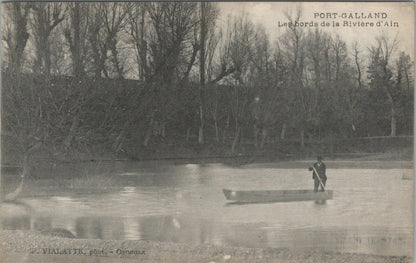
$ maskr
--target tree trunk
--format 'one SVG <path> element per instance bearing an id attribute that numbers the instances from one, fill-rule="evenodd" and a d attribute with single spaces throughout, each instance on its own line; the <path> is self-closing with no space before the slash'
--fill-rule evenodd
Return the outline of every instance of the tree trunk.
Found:
<path id="1" fill-rule="evenodd" d="M 186 141 L 189 141 L 190 137 L 191 129 L 192 128 L 188 127 L 186 135 Z"/>
<path id="2" fill-rule="evenodd" d="M 45 62 L 45 68 L 47 76 L 49 77 L 51 73 L 51 58 L 49 44 L 46 45 L 48 45 L 46 51 L 44 55 L 45 57 L 44 56 Z"/>
<path id="3" fill-rule="evenodd" d="M 201 103 L 200 107 L 200 123 L 198 137 L 198 142 L 199 144 L 203 144 L 204 142 L 204 114 L 202 105 Z M 202 99 L 200 99 L 201 102 L 202 103 Z M 201 92 L 202 94 L 202 91 Z"/>
<path id="4" fill-rule="evenodd" d="M 125 136 L 126 129 L 122 129 L 116 139 L 114 143 L 113 144 L 113 150 L 116 152 L 121 152 L 122 150 L 122 146 Z"/>
<path id="5" fill-rule="evenodd" d="M 161 135 L 164 139 L 166 136 L 166 123 L 165 122 L 161 122 Z"/>
<path id="6" fill-rule="evenodd" d="M 145 68 L 147 64 L 146 57 L 147 43 L 144 39 L 144 34 L 145 14 L 145 8 L 142 8 L 141 16 L 140 29 L 140 42 L 141 46 L 139 50 L 140 62 L 141 64 L 139 74 L 140 80 L 144 81 L 145 79 Z"/>
<path id="7" fill-rule="evenodd" d="M 71 125 L 70 130 L 67 136 L 64 141 L 64 143 L 65 149 L 69 149 L 71 146 L 73 139 L 75 136 L 76 131 L 78 127 L 79 121 L 79 117 L 77 113 L 74 117 Z"/>
<path id="8" fill-rule="evenodd" d="M 301 147 L 304 148 L 305 146 L 305 141 L 304 130 L 302 129 L 300 133 L 300 137 Z"/>
<path id="9" fill-rule="evenodd" d="M 118 79 L 123 79 L 123 69 L 119 62 L 118 57 L 118 52 L 116 46 L 116 42 L 117 41 L 113 40 L 110 46 L 110 48 L 112 55 L 113 59 L 113 64 L 116 70 L 118 77 Z"/>
<path id="10" fill-rule="evenodd" d="M 230 116 L 228 110 L 227 113 L 227 118 L 226 127 L 223 132 L 223 143 L 227 142 L 226 141 L 226 138 L 227 132 L 229 128 L 230 122 Z"/>
<path id="11" fill-rule="evenodd" d="M 21 192 L 22 186 L 23 188 L 22 182 L 21 182 L 19 187 L 15 190 L 13 192 L 9 192 L 6 196 L 4 184 L 4 176 L 0 176 L 1 184 L 0 183 L 1 188 L 0 195 L 1 201 L 7 200 L 12 201 L 16 200 L 18 196 Z M 26 151 L 23 155 L 22 165 L 23 169 L 21 176 L 23 177 L 27 177 L 29 173 L 29 159 L 28 154 L 29 156 L 29 151 Z"/>
<path id="12" fill-rule="evenodd" d="M 254 145 L 257 149 L 258 147 L 258 143 L 259 129 L 257 125 L 255 123 L 254 125 Z"/>
<path id="13" fill-rule="evenodd" d="M 236 131 L 235 136 L 233 142 L 231 152 L 232 150 L 232 154 L 236 154 L 236 147 L 240 139 L 241 128 L 238 126 L 237 128 L 236 126 Z"/>
<path id="14" fill-rule="evenodd" d="M 217 120 L 215 117 L 214 122 L 216 137 L 216 141 L 219 142 L 220 142 L 219 135 L 219 129 Z"/>
<path id="15" fill-rule="evenodd" d="M 10 49 L 9 69 L 11 73 L 16 75 L 17 77 L 20 72 L 22 64 L 22 60 L 26 44 L 29 37 L 29 34 L 26 27 L 27 23 L 27 17 L 29 13 L 30 7 L 29 3 L 26 4 L 17 2 L 10 3 L 12 6 L 11 13 L 12 11 L 14 19 L 13 23 L 16 28 L 13 32 L 13 39 L 7 43 Z"/>
<path id="16" fill-rule="evenodd" d="M 150 139 L 152 135 L 153 126 L 154 122 L 154 114 L 152 113 L 150 122 L 147 129 L 145 136 L 144 143 L 143 141 L 143 146 L 147 147 Z"/>
<path id="17" fill-rule="evenodd" d="M 407 91 L 409 92 L 411 87 L 410 82 L 409 73 L 407 68 L 405 66 L 405 71 L 406 83 Z"/>
<path id="18" fill-rule="evenodd" d="M 202 2 L 200 4 L 201 11 L 200 9 L 201 14 L 200 33 L 200 89 L 200 119 L 199 136 L 198 140 L 199 144 L 203 144 L 204 142 L 204 104 L 205 100 L 204 96 L 205 82 L 205 42 L 207 30 L 206 31 L 207 26 L 206 21 L 206 3 Z"/>
<path id="19" fill-rule="evenodd" d="M 286 139 L 285 138 L 287 126 L 286 123 L 284 123 L 281 131 L 280 138 L 282 140 Z"/>
<path id="20" fill-rule="evenodd" d="M 390 136 L 396 136 L 396 127 L 397 123 L 395 122 L 397 122 L 396 117 L 396 113 L 394 105 L 392 105 L 391 110 L 391 132 Z"/>
<path id="21" fill-rule="evenodd" d="M 396 136 L 396 125 L 397 127 L 396 112 L 395 105 L 393 97 L 386 89 L 386 92 L 390 103 L 391 109 L 391 131 L 390 136 Z"/>
<path id="22" fill-rule="evenodd" d="M 267 138 L 267 134 L 268 134 L 267 128 L 263 127 L 262 130 L 262 138 L 260 146 L 260 149 L 263 149 L 264 146 Z"/>
<path id="23" fill-rule="evenodd" d="M 83 66 L 81 50 L 81 10 L 80 3 L 75 2 L 74 5 L 73 9 L 72 26 L 74 30 L 74 34 L 72 43 L 70 40 L 70 48 L 73 60 L 73 69 L 75 77 L 78 78 L 82 76 L 84 72 L 83 71 Z"/>

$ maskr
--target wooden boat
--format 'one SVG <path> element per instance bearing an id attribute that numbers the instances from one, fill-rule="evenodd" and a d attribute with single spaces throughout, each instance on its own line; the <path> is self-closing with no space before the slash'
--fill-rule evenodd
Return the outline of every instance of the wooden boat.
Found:
<path id="1" fill-rule="evenodd" d="M 264 190 L 242 191 L 236 191 L 227 189 L 223 189 L 224 194 L 227 200 L 232 201 L 236 203 L 256 203 L 279 202 L 299 201 L 318 200 L 323 200 L 332 199 L 334 193 L 330 190 L 326 190 L 325 192 L 316 192 L 312 190 Z"/>

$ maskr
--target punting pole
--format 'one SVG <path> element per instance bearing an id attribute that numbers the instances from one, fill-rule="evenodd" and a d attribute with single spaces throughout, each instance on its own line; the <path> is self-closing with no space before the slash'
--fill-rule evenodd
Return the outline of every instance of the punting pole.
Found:
<path id="1" fill-rule="evenodd" d="M 324 192 L 325 192 L 325 188 L 322 182 L 318 172 L 316 170 L 314 166 L 312 164 L 312 167 L 314 171 L 318 178 L 320 184 Z"/>

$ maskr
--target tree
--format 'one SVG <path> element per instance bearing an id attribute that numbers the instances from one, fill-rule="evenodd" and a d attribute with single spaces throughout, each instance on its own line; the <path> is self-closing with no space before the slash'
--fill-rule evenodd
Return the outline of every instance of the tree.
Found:
<path id="1" fill-rule="evenodd" d="M 51 72 L 51 55 L 52 51 L 51 49 L 52 41 L 57 41 L 57 39 L 52 40 L 51 35 L 52 31 L 64 20 L 64 16 L 65 12 L 64 8 L 64 4 L 60 3 L 52 3 L 41 2 L 32 4 L 33 14 L 31 22 L 32 33 L 34 40 L 35 50 L 35 54 L 34 71 L 36 72 L 43 73 L 49 76 Z"/>
<path id="2" fill-rule="evenodd" d="M 345 42 L 337 35 L 333 41 L 332 42 L 332 49 L 334 54 L 335 70 L 335 75 L 334 79 L 335 83 L 335 87 L 338 87 L 339 85 L 340 78 L 341 72 L 343 69 L 344 64 L 345 66 L 347 55 L 348 55 L 347 46 Z"/>
<path id="3" fill-rule="evenodd" d="M 300 130 L 300 142 L 302 147 L 304 147 L 304 140 L 305 130 L 307 126 L 306 122 L 309 118 L 311 113 L 309 109 L 310 101 L 308 90 L 304 86 L 305 56 L 305 35 L 301 27 L 289 27 L 279 40 L 279 44 L 282 55 L 286 65 L 287 65 L 289 80 L 285 92 L 286 100 L 289 108 L 290 114 L 286 119 L 289 125 L 296 127 Z M 285 14 L 290 23 L 294 24 L 299 22 L 302 16 L 302 10 L 298 7 L 293 15 L 287 11 Z"/>
<path id="4" fill-rule="evenodd" d="M 144 23 L 147 21 L 147 11 L 146 3 L 142 2 L 133 2 L 125 6 L 127 14 L 127 25 L 125 29 L 130 37 L 129 42 L 133 45 L 135 52 L 137 64 L 137 68 L 139 73 L 139 79 L 143 81 L 148 74 L 147 59 L 148 46 L 146 38 L 148 33 Z"/>
<path id="5" fill-rule="evenodd" d="M 17 78 L 14 72 L 6 72 L 2 77 L 2 131 L 11 134 L 16 141 L 15 149 L 22 153 L 22 161 L 23 173 L 26 175 L 30 173 L 31 159 L 35 153 L 45 141 L 49 134 L 48 119 L 49 115 L 48 110 L 48 104 L 47 91 L 37 84 L 42 80 L 35 78 L 26 78 L 19 74 Z M 11 63 L 17 65 L 16 61 Z"/>
<path id="6" fill-rule="evenodd" d="M 215 28 L 216 27 L 211 27 L 209 34 L 208 33 L 209 38 L 207 42 L 206 63 L 207 63 L 206 68 L 206 76 L 208 84 L 208 87 L 212 87 L 214 94 L 210 96 L 212 97 L 211 103 L 212 103 L 207 112 L 210 111 L 214 122 L 215 136 L 217 142 L 220 142 L 220 134 L 219 136 L 220 130 L 219 122 L 223 115 L 223 109 L 221 109 L 221 105 L 219 101 L 221 94 L 218 89 L 219 89 L 218 85 L 210 83 L 213 76 L 213 72 L 215 69 L 215 63 L 214 58 L 217 54 L 217 48 L 219 40 L 219 37 Z"/>
<path id="7" fill-rule="evenodd" d="M 88 37 L 92 52 L 94 73 L 96 77 L 100 77 L 103 75 L 107 78 L 112 77 L 109 75 L 115 75 L 115 77 L 121 79 L 123 76 L 124 71 L 118 53 L 118 45 L 120 38 L 119 34 L 122 32 L 127 21 L 126 19 L 127 13 L 125 7 L 126 3 L 114 2 L 102 2 L 98 3 L 92 3 L 92 9 L 91 13 L 92 17 L 89 27 L 89 33 Z"/>
<path id="8" fill-rule="evenodd" d="M 88 27 L 90 19 L 89 11 L 90 9 L 90 3 L 70 2 L 66 3 L 69 16 L 69 20 L 68 20 L 64 29 L 64 35 L 69 45 L 69 50 L 71 54 L 72 62 L 72 74 L 77 78 L 82 78 L 85 74 L 85 66 L 88 54 L 88 43 L 87 41 L 89 33 L 89 27 Z"/>
<path id="9" fill-rule="evenodd" d="M 363 86 L 362 81 L 362 63 L 360 59 L 360 52 L 357 41 L 356 43 L 355 41 L 353 44 L 353 56 L 356 68 L 357 76 L 357 81 L 358 87 L 360 90 Z"/>
<path id="10" fill-rule="evenodd" d="M 281 124 L 285 105 L 282 94 L 283 86 L 285 82 L 284 75 L 285 71 L 282 66 L 282 59 L 278 51 L 273 58 L 268 36 L 265 30 L 262 26 L 257 26 L 255 32 L 255 36 L 248 78 L 251 86 L 255 95 L 254 101 L 250 105 L 250 109 L 253 121 L 254 143 L 256 147 L 263 148 L 267 138 L 270 134 L 270 130 L 274 128 L 278 123 Z"/>
<path id="11" fill-rule="evenodd" d="M 90 13 L 91 17 L 88 27 L 88 38 L 89 44 L 91 48 L 91 54 L 93 59 L 93 63 L 91 64 L 94 74 L 95 78 L 101 78 L 103 74 L 105 78 L 110 78 L 109 74 L 106 67 L 106 61 L 108 57 L 109 43 L 106 39 L 106 35 L 104 31 L 104 19 L 102 15 L 104 11 L 106 3 L 102 2 L 103 3 L 91 3 L 91 9 Z"/>
<path id="12" fill-rule="evenodd" d="M 391 67 L 390 62 L 397 48 L 398 42 L 396 37 L 391 41 L 387 35 L 384 34 L 376 38 L 376 45 L 374 45 L 369 48 L 371 59 L 369 70 L 370 87 L 384 93 L 388 100 L 390 107 L 390 136 L 396 136 L 397 124 L 397 106 L 398 91 L 394 84 L 393 78 L 393 73 Z"/>
<path id="13" fill-rule="evenodd" d="M 362 102 L 361 97 L 363 97 L 362 69 L 362 62 L 360 58 L 360 51 L 357 41 L 352 44 L 353 51 L 353 55 L 352 53 L 355 69 L 351 74 L 356 76 L 354 83 L 350 86 L 351 90 L 347 91 L 346 96 L 348 102 L 349 116 L 352 134 L 354 134 L 358 131 L 356 126 L 362 116 L 362 108 L 361 106 Z"/>
<path id="14" fill-rule="evenodd" d="M 337 92 L 339 73 L 341 65 L 341 41 L 333 41 L 329 35 L 321 30 L 316 29 L 312 32 L 311 29 L 305 37 L 306 49 L 306 62 L 305 85 L 302 91 L 302 93 L 305 100 L 301 102 L 306 110 L 304 113 L 306 118 L 304 119 L 305 123 L 305 129 L 313 129 L 313 133 L 316 133 L 314 129 L 318 128 L 319 135 L 321 128 L 325 128 L 325 122 L 327 122 L 327 118 L 323 117 L 323 111 L 330 107 L 329 102 L 326 98 L 327 93 L 331 85 L 334 85 L 335 93 Z M 332 53 L 334 53 L 335 67 L 334 71 L 331 70 L 332 64 Z M 331 72 L 335 73 L 334 81 L 332 81 Z M 311 85 L 309 82 L 311 80 Z"/>
<path id="15" fill-rule="evenodd" d="M 191 53 L 195 57 L 195 43 L 191 43 L 194 39 L 195 26 L 198 24 L 196 17 L 197 4 L 188 2 L 163 2 L 158 3 L 150 3 L 146 6 L 149 19 L 149 35 L 148 46 L 149 44 L 148 74 L 146 77 L 147 91 L 153 95 L 147 111 L 149 123 L 143 145 L 147 146 L 155 125 L 160 126 L 162 137 L 166 134 L 165 129 L 167 120 L 176 116 L 175 112 L 176 94 L 186 75 L 189 74 L 189 65 L 193 65 L 193 60 L 188 61 Z"/>
<path id="16" fill-rule="evenodd" d="M 22 155 L 23 176 L 30 172 L 30 157 L 41 145 L 44 137 L 45 129 L 43 118 L 44 114 L 42 106 L 44 101 L 41 94 L 37 90 L 29 88 L 32 83 L 24 80 L 22 72 L 22 67 L 24 63 L 24 52 L 29 36 L 27 25 L 29 13 L 32 7 L 31 3 L 10 2 L 2 4 L 3 10 L 2 15 L 2 39 L 6 44 L 2 50 L 3 54 L 7 54 L 7 69 L 2 72 L 2 90 L 1 113 L 2 132 L 11 133 L 16 140 L 16 148 L 20 148 Z"/>
<path id="17" fill-rule="evenodd" d="M 413 125 L 414 97 L 414 92 L 413 90 L 414 84 L 412 72 L 413 72 L 413 64 L 409 55 L 404 52 L 400 52 L 399 58 L 396 61 L 396 71 L 395 84 L 398 94 L 398 104 L 397 102 L 399 112 L 397 113 L 399 126 L 401 128 L 401 132 L 409 134 L 413 132 Z"/>
<path id="18" fill-rule="evenodd" d="M 241 128 L 244 117 L 246 113 L 249 96 L 249 87 L 246 81 L 247 72 L 250 61 L 250 57 L 252 53 L 254 41 L 254 24 L 249 20 L 248 15 L 244 13 L 236 17 L 230 17 L 227 26 L 227 36 L 226 43 L 223 47 L 223 61 L 229 61 L 233 70 L 227 82 L 231 84 L 233 89 L 231 104 L 231 110 L 234 121 L 234 137 L 232 145 L 232 153 L 236 153 L 236 147 L 240 140 L 241 136 Z M 220 74 L 227 73 L 223 69 Z M 227 62 L 222 62 L 222 66 L 227 64 Z"/>
<path id="19" fill-rule="evenodd" d="M 412 64 L 411 59 L 409 55 L 404 52 L 400 52 L 399 58 L 396 63 L 397 71 L 397 77 L 396 82 L 397 82 L 399 86 L 398 88 L 402 91 L 409 92 L 410 94 L 413 89 L 412 66 Z"/>
<path id="20" fill-rule="evenodd" d="M 218 14 L 218 10 L 213 3 L 204 2 L 200 2 L 199 7 L 199 23 L 200 27 L 199 42 L 199 51 L 200 49 L 199 64 L 200 87 L 199 96 L 199 109 L 200 121 L 198 141 L 200 145 L 204 143 L 205 108 L 205 94 L 206 74 L 207 76 L 206 67 L 206 56 L 207 52 L 210 47 L 207 43 L 211 35 L 211 39 L 213 32 L 212 28 L 215 26 L 215 22 Z"/>
<path id="21" fill-rule="evenodd" d="M 4 10 L 4 15 L 2 25 L 2 39 L 6 44 L 6 52 L 7 56 L 8 64 L 7 68 L 9 72 L 16 75 L 16 76 L 20 74 L 22 66 L 25 47 L 29 38 L 29 35 L 27 26 L 29 13 L 32 6 L 32 3 L 11 2 L 3 4 Z"/>

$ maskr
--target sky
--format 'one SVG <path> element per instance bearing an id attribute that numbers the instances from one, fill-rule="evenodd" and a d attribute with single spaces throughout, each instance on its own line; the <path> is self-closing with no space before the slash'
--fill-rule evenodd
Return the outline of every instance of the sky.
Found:
<path id="1" fill-rule="evenodd" d="M 399 43 L 398 51 L 406 51 L 412 58 L 414 55 L 414 2 L 378 2 L 374 3 L 352 2 L 305 2 L 301 3 L 291 2 L 218 2 L 220 10 L 220 22 L 226 20 L 227 15 L 237 15 L 243 12 L 247 13 L 254 23 L 263 25 L 269 34 L 272 44 L 288 27 L 279 27 L 279 23 L 282 24 L 288 21 L 283 12 L 294 12 L 299 5 L 302 9 L 302 17 L 300 21 L 318 23 L 318 28 L 335 34 L 339 34 L 341 38 L 348 43 L 350 48 L 353 42 L 357 41 L 361 50 L 367 50 L 368 47 L 375 44 L 375 38 L 383 33 L 388 35 L 391 40 L 397 36 Z M 351 23 L 364 22 L 373 23 L 373 26 L 361 27 L 356 24 Z M 322 22 L 329 23 L 329 27 L 322 27 Z M 338 22 L 340 26 L 336 27 L 332 26 L 334 22 Z M 344 21 L 351 22 L 350 26 L 344 25 Z M 376 19 L 374 13 L 378 13 L 380 17 Z M 373 18 L 368 17 L 370 12 Z M 398 25 L 398 27 L 392 27 L 392 25 Z"/>

